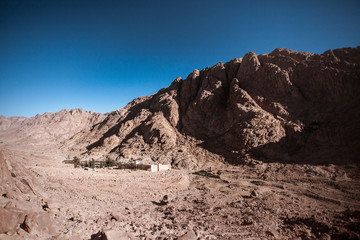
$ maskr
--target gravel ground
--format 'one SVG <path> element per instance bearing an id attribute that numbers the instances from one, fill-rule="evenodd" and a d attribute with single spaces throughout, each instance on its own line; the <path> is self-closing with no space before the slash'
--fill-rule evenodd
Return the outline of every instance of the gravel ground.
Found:
<path id="1" fill-rule="evenodd" d="M 99 231 L 118 230 L 124 231 L 139 239 L 175 239 L 192 230 L 199 239 L 360 239 L 360 191 L 359 170 L 357 166 L 318 166 L 272 163 L 265 163 L 254 161 L 242 166 L 229 166 L 219 169 L 199 171 L 174 170 L 153 173 L 145 171 L 106 169 L 86 170 L 63 164 L 63 157 L 53 153 L 18 150 L 5 150 L 5 158 L 22 163 L 35 177 L 38 191 L 41 192 L 41 200 L 34 200 L 34 204 L 46 203 L 45 210 L 53 216 L 57 234 L 45 237 L 41 232 L 36 234 L 28 233 L 21 228 L 12 236 L 1 234 L 0 239 L 88 239 Z M 6 198 L 2 197 L 1 203 L 6 202 Z"/>

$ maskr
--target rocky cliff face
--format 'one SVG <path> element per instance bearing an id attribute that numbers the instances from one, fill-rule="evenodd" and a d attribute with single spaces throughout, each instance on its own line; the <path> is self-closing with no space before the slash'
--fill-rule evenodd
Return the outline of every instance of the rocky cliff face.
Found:
<path id="1" fill-rule="evenodd" d="M 81 109 L 74 109 L 69 111 L 65 109 L 55 113 L 46 113 L 29 118 L 21 117 L 16 117 L 6 118 L 0 115 L 0 145 L 4 145 L 17 146 L 21 145 L 40 146 L 43 148 L 52 147 L 69 138 L 83 129 L 90 127 L 98 122 L 103 120 L 105 116 L 102 114 L 92 112 L 88 112 Z"/>
<path id="2" fill-rule="evenodd" d="M 340 164 L 358 161 L 360 145 L 360 100 L 360 47 L 330 50 L 320 55 L 279 48 L 268 54 L 258 55 L 252 52 L 248 53 L 242 58 L 232 60 L 224 64 L 220 62 L 212 67 L 201 70 L 194 70 L 185 80 L 178 78 L 168 87 L 151 96 L 136 99 L 123 109 L 109 113 L 103 121 L 75 135 L 65 146 L 81 153 L 85 156 L 100 157 L 106 155 L 117 160 L 140 159 L 144 161 L 171 162 L 174 166 L 191 168 L 202 167 L 223 161 L 238 163 L 246 161 L 249 157 L 266 161 L 307 162 L 314 163 L 331 163 Z"/>

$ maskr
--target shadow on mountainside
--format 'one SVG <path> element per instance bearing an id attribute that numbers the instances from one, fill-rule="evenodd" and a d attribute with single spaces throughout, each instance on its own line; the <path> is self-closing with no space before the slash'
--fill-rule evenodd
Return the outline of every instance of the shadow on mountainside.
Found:
<path id="1" fill-rule="evenodd" d="M 247 151 L 238 151 L 219 142 L 216 143 L 204 140 L 199 146 L 210 152 L 221 155 L 227 163 L 234 165 L 246 164 L 250 158 L 252 159 L 270 163 L 273 162 L 289 164 L 300 164 L 323 165 L 329 164 L 340 165 L 353 164 L 360 165 L 360 130 L 350 126 L 356 124 L 355 118 L 353 122 L 348 122 L 342 129 L 340 134 L 334 129 L 329 130 L 329 126 L 322 126 L 322 123 L 313 122 L 304 128 L 303 132 L 299 132 L 291 136 L 286 136 L 282 138 L 277 142 L 272 142 L 251 148 Z M 345 126 L 347 126 L 347 130 L 344 130 Z"/>
<path id="2" fill-rule="evenodd" d="M 105 133 L 101 135 L 100 139 L 87 146 L 86 149 L 89 151 L 104 144 L 104 140 L 114 135 L 118 135 L 122 124 L 124 124 L 128 122 L 129 121 L 134 121 L 135 118 L 140 114 L 141 114 L 141 110 L 150 108 L 149 107 L 149 106 L 151 99 L 148 99 L 138 104 L 136 104 L 132 106 L 128 109 L 128 113 L 122 120 L 122 116 L 118 119 L 116 120 L 116 124 L 108 129 Z M 126 141 L 130 138 L 134 136 L 136 132 L 141 128 L 137 127 L 135 129 L 122 140 L 122 143 Z M 98 125 L 97 129 L 101 129 L 102 127 L 107 125 L 107 123 L 112 121 L 111 117 L 110 116 L 106 119 L 101 123 L 99 124 Z M 148 118 L 147 116 L 146 119 Z"/>
<path id="3" fill-rule="evenodd" d="M 360 153 L 360 146 L 356 147 L 343 145 L 344 146 L 314 145 L 306 144 L 302 146 L 296 151 L 287 151 L 288 143 L 286 137 L 279 142 L 275 143 L 270 143 L 254 148 L 250 151 L 251 156 L 255 159 L 265 162 L 275 162 L 289 164 L 295 164 L 293 163 L 301 164 L 322 165 L 331 164 L 338 165 L 355 164 L 360 165 L 359 159 Z"/>

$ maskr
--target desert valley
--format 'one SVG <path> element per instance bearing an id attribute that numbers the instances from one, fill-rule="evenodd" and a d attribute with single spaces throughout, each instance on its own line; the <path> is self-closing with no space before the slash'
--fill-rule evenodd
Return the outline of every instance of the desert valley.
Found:
<path id="1" fill-rule="evenodd" d="M 279 48 L 267 54 L 259 55 L 251 51 L 243 57 L 190 73 L 186 79 L 176 78 L 168 88 L 164 88 L 150 96 L 139 97 L 123 108 L 104 114 L 76 109 L 38 115 L 30 118 L 0 116 L 0 239 L 109 239 L 360 239 L 360 47 L 329 50 L 321 54 L 308 53 Z M 78 167 L 62 162 L 76 158 L 85 161 L 111 161 L 120 165 L 136 161 L 142 164 L 156 164 L 171 165 L 171 170 L 153 172 L 129 169 Z"/>

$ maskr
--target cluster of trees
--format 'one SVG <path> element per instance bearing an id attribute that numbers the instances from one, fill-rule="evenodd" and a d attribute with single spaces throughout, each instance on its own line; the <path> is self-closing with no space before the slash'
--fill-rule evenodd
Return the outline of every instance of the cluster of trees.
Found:
<path id="1" fill-rule="evenodd" d="M 111 159 L 107 157 L 105 161 L 95 161 L 93 158 L 89 161 L 82 161 L 77 157 L 75 156 L 72 161 L 74 165 L 75 168 L 80 167 L 85 168 L 85 167 L 94 169 L 96 166 L 101 168 L 108 167 L 114 167 L 114 166 L 118 167 L 118 163 Z"/>
<path id="2" fill-rule="evenodd" d="M 73 164 L 75 168 L 79 167 L 84 168 L 95 168 L 114 167 L 120 169 L 134 169 L 134 170 L 138 169 L 147 170 L 148 168 L 147 166 L 139 165 L 138 165 L 134 162 L 127 163 L 117 162 L 113 160 L 108 157 L 105 160 L 101 161 L 96 161 L 92 158 L 91 160 L 86 161 L 80 160 L 80 158 L 75 156 L 71 160 L 69 155 L 66 160 L 62 161 L 66 164 Z"/>

